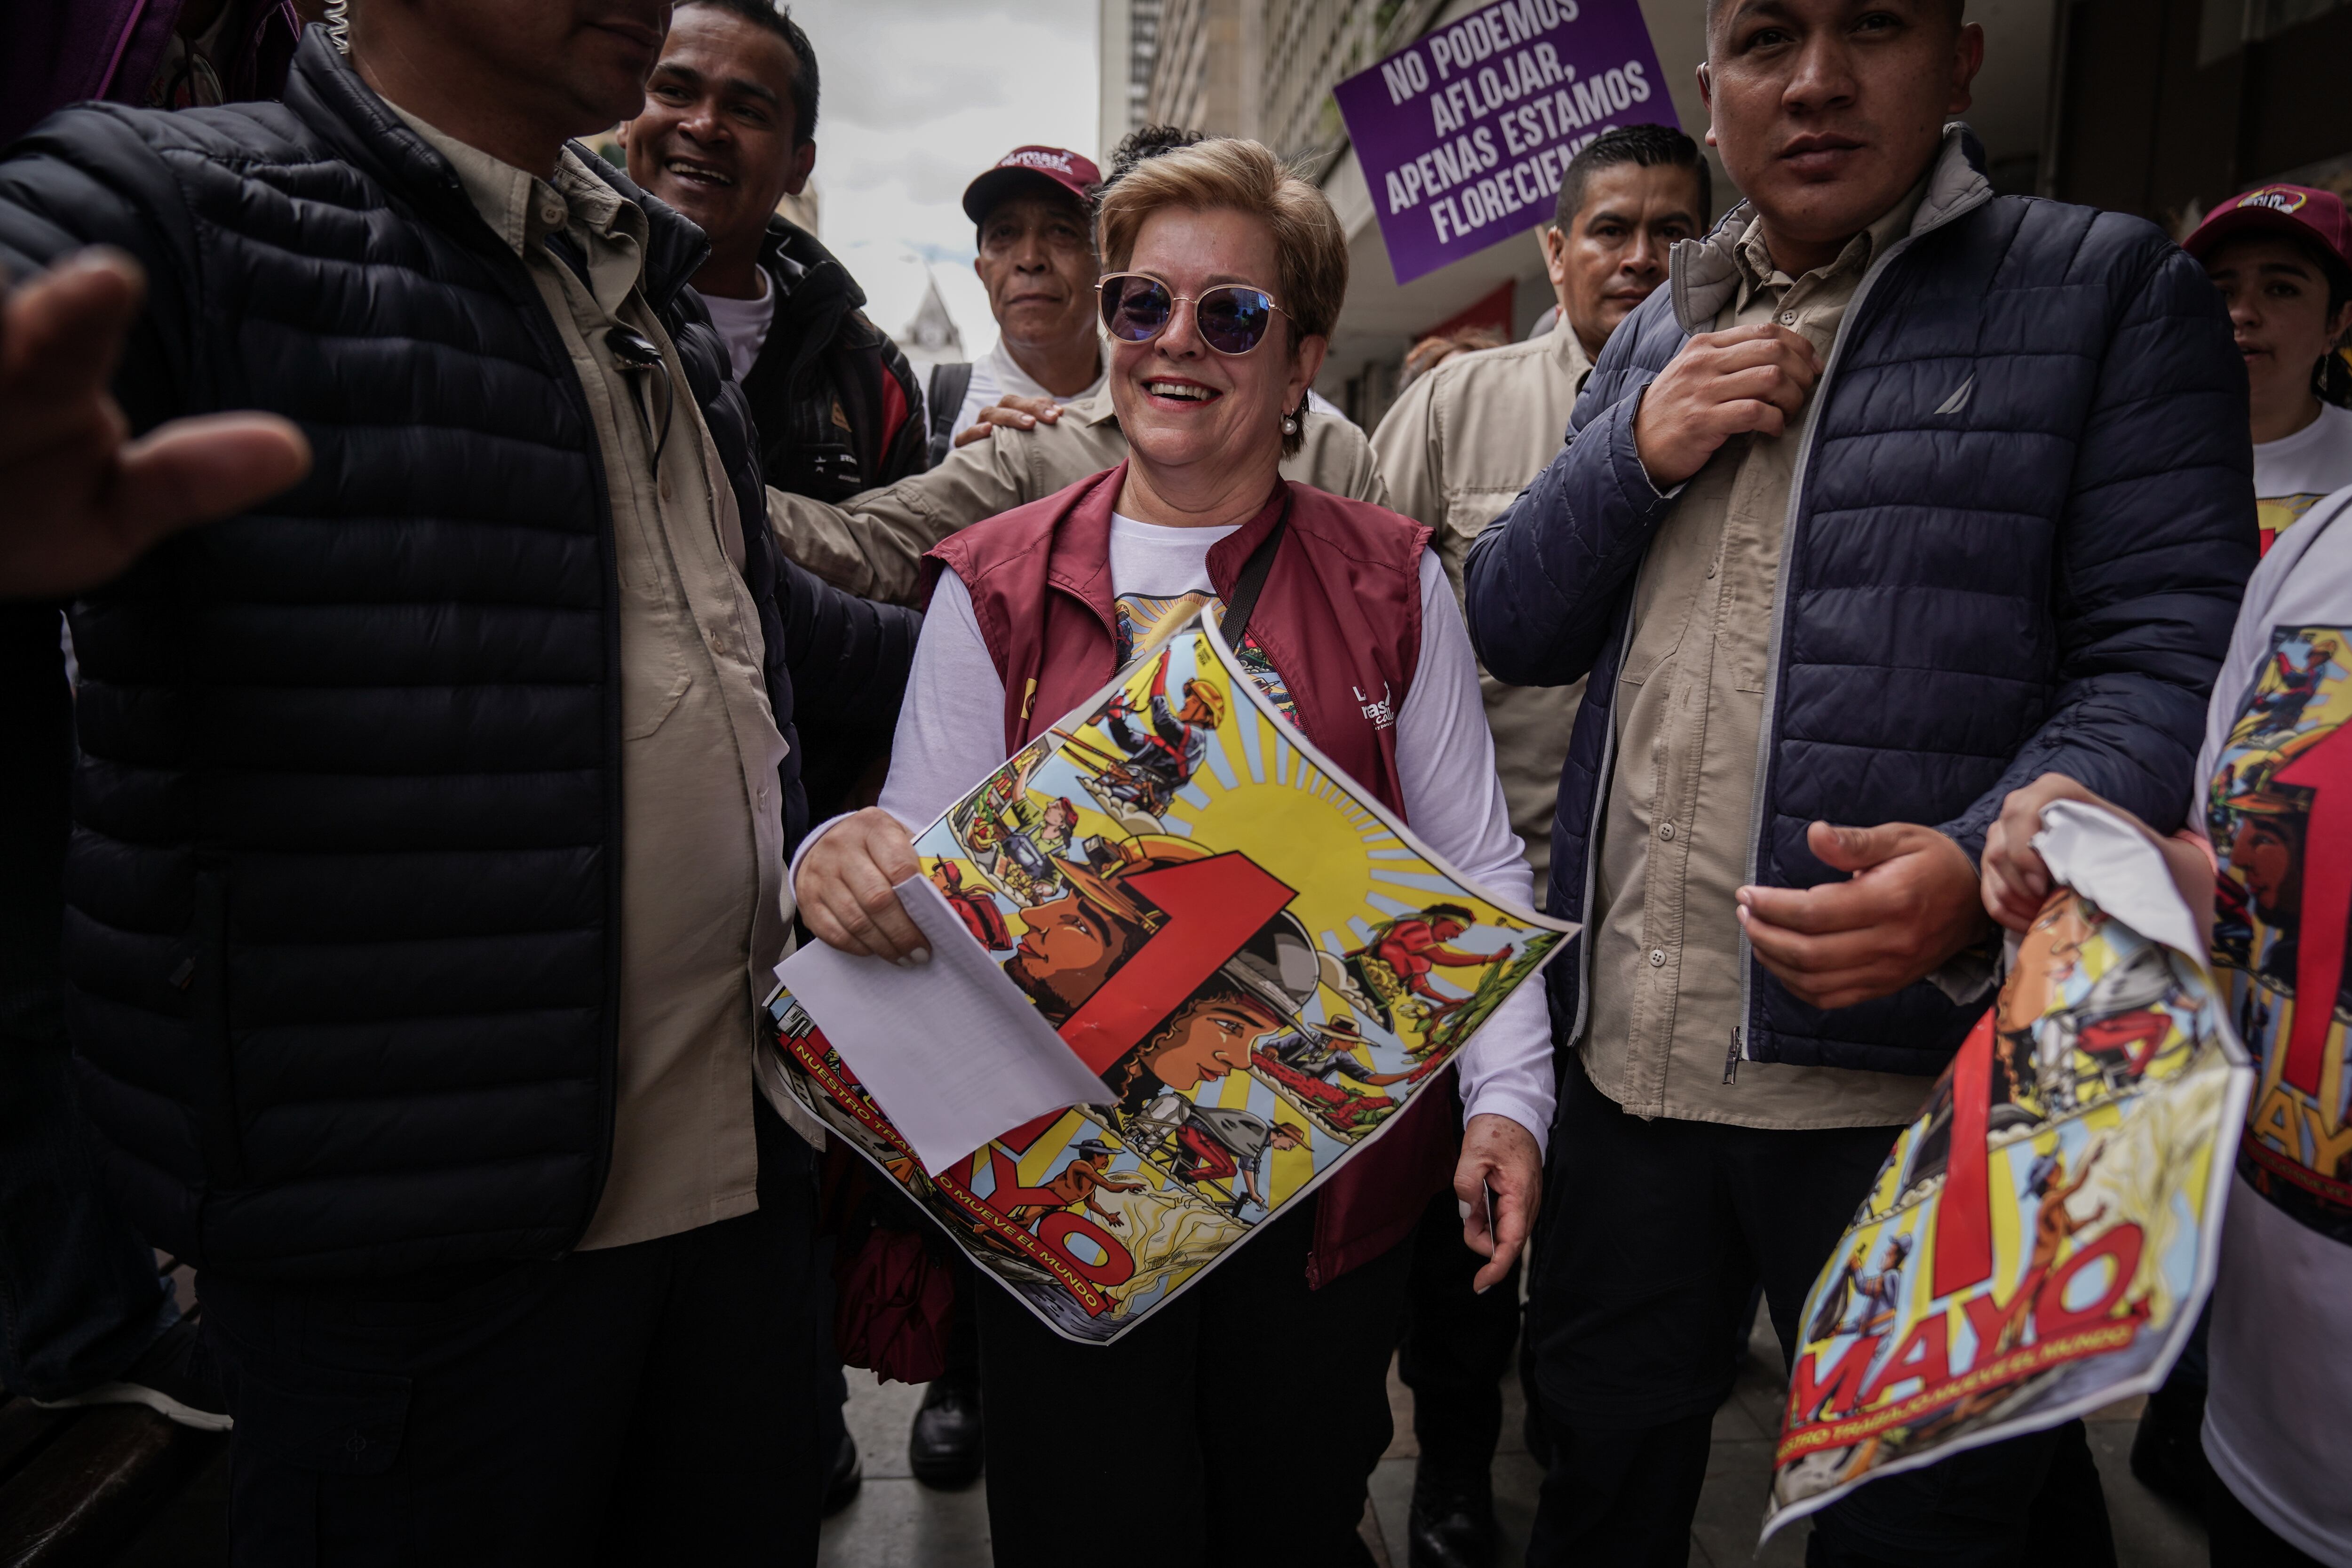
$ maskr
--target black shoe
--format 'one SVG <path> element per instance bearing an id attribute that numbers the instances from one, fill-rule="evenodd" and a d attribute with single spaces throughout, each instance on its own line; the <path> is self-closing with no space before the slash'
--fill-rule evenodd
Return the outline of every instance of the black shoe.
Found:
<path id="1" fill-rule="evenodd" d="M 183 1319 L 163 1332 L 119 1378 L 58 1399 L 31 1401 L 40 1408 L 54 1409 L 103 1405 L 135 1404 L 153 1409 L 174 1423 L 200 1431 L 221 1432 L 232 1429 L 233 1421 L 215 1371 L 194 1323 Z"/>
<path id="2" fill-rule="evenodd" d="M 923 1403 L 909 1428 L 908 1447 L 909 1467 L 918 1480 L 935 1489 L 964 1486 L 979 1476 L 983 1465 L 983 1418 L 977 1380 L 950 1374 L 933 1381 L 927 1388 Z"/>
<path id="3" fill-rule="evenodd" d="M 862 1463 L 854 1437 L 844 1432 L 823 1497 L 822 1512 L 824 1517 L 830 1518 L 845 1509 L 856 1496 L 862 1487 Z"/>
<path id="4" fill-rule="evenodd" d="M 1472 1494 L 1417 1484 L 1409 1514 L 1408 1568 L 1492 1568 L 1498 1553 L 1499 1531 L 1490 1493 Z"/>

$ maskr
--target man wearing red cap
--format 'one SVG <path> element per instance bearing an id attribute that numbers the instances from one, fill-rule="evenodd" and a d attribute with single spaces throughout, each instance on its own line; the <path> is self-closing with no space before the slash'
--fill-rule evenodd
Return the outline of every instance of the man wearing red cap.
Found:
<path id="1" fill-rule="evenodd" d="M 2183 244 L 2203 264 L 2229 306 L 2233 332 L 2248 373 L 2258 512 L 2264 552 L 2322 497 L 2352 484 L 2352 368 L 2337 351 L 2352 321 L 2352 221 L 2340 196 L 2324 189 L 2277 184 L 2259 186 L 2221 204 Z"/>
<path id="2" fill-rule="evenodd" d="M 958 530 L 1053 493 L 1127 458 L 1127 444 L 1106 389 L 1094 310 L 1096 270 L 1089 206 L 1070 205 L 1081 192 L 1099 193 L 1139 163 L 1203 138 L 1180 128 L 1152 125 L 1130 133 L 1114 153 L 1107 180 L 1090 161 L 1062 150 L 1034 146 L 1017 149 L 968 186 L 964 205 L 981 228 L 976 269 L 987 286 L 1003 336 L 995 352 L 971 365 L 936 366 L 928 391 L 934 465 L 927 471 L 834 505 L 770 490 L 769 523 L 787 557 L 847 593 L 911 605 L 921 601 L 919 563 L 925 552 Z M 1310 390 L 1299 448 L 1281 460 L 1282 478 L 1350 499 L 1385 505 L 1388 495 L 1365 433 Z M 1012 226 L 991 237 L 1001 219 Z"/>
<path id="3" fill-rule="evenodd" d="M 1083 399 L 1100 390 L 1105 372 L 1095 325 L 1094 284 L 1098 268 L 1091 237 L 1090 201 L 1102 175 L 1094 162 L 1066 149 L 1029 144 L 1012 151 L 971 183 L 962 197 L 963 209 L 977 227 L 975 269 L 986 288 L 1001 336 L 990 353 L 971 363 L 935 365 L 928 387 L 933 462 L 944 457 L 957 433 L 972 430 L 982 412 L 1007 395 L 1052 400 Z"/>

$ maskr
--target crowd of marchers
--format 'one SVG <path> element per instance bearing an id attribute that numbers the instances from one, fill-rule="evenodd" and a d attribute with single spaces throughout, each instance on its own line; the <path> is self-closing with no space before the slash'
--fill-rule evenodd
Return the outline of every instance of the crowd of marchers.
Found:
<path id="1" fill-rule="evenodd" d="M 1995 193 L 1965 119 L 1985 43 L 1958 0 L 1710 0 L 1701 89 L 1732 205 L 1680 130 L 1624 124 L 1574 158 L 1540 243 L 1558 306 L 1525 342 L 1464 332 L 1416 345 L 1402 394 L 1370 437 L 1313 390 L 1347 294 L 1349 241 L 1326 196 L 1256 143 L 1153 126 L 1108 158 L 1031 144 L 975 173 L 962 200 L 1000 337 L 987 356 L 917 374 L 818 239 L 777 214 L 817 162 L 819 43 L 771 0 L 37 0 L 0 25 L 0 1380 L 43 1405 L 136 1402 L 234 1437 L 229 1531 L 237 1564 L 814 1563 L 821 1521 L 858 1487 L 839 1342 L 893 1343 L 929 1381 L 908 1445 L 920 1479 L 985 1485 L 995 1560 L 1009 1565 L 1356 1564 L 1393 1359 L 1415 1398 L 1414 1568 L 1485 1568 L 1499 1552 L 1490 1472 L 1515 1365 L 1544 1479 L 1529 1563 L 1679 1564 L 1759 1299 L 1781 1346 L 1894 1138 L 1990 1001 L 2002 946 L 2051 890 L 2031 840 L 2052 800 L 2104 804 L 2161 846 L 2193 910 L 2287 933 L 2265 976 L 2336 1003 L 2312 1029 L 2343 1121 L 2346 879 L 2313 814 L 2335 753 L 2299 742 L 2294 789 L 2217 760 L 2243 715 L 2320 736 L 2352 623 L 2352 221 L 2334 193 L 2272 184 L 2223 202 L 2180 245 L 2138 218 Z M 1464 1049 L 1444 1142 L 1290 1209 L 1212 1276 L 1108 1348 L 1066 1342 L 937 1244 L 921 1310 L 872 1258 L 922 1221 L 855 1190 L 809 1114 L 761 1087 L 761 1002 L 793 935 L 909 964 L 929 956 L 892 889 L 919 869 L 910 836 L 1054 718 L 1007 690 L 1040 657 L 1107 670 L 1126 655 L 1129 601 L 1235 598 L 1243 576 L 1274 681 L 1388 682 L 1388 705 L 1300 704 L 1324 752 L 1362 757 L 1418 837 L 1583 930 L 1546 985 Z M 2352 1404 L 2352 1167 L 2241 1175 L 2208 1320 L 2142 1424 L 2134 1468 L 2204 1515 L 2216 1565 L 2352 1564 L 2338 1415 Z M 2078 1420 L 1870 1483 L 1816 1516 L 1806 1559 L 1830 1568 L 2116 1561 L 2098 1473 Z M 155 1277 L 156 1248 L 198 1268 L 200 1328 Z"/>

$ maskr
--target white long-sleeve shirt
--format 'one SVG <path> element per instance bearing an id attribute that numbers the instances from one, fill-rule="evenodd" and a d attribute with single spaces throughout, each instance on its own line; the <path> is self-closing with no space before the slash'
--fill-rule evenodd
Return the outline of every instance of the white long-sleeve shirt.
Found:
<path id="1" fill-rule="evenodd" d="M 1417 668 L 1396 720 L 1396 751 L 1405 817 L 1415 835 L 1481 889 L 1532 908 L 1532 878 L 1521 841 L 1511 829 L 1465 626 L 1436 554 L 1424 551 L 1419 564 L 1423 630 Z M 981 635 L 965 585 L 950 571 L 939 582 L 919 639 L 880 806 L 919 833 L 1005 758 L 1003 684 Z M 1528 983 L 1507 1000 L 1456 1058 L 1465 1117 L 1489 1113 L 1507 1116 L 1545 1146 L 1555 1099 L 1549 1016 L 1540 983 Z M 1163 527 L 1115 514 L 1109 548 L 1114 595 L 1146 641 L 1151 626 L 1213 595 L 1206 556 L 1234 528 Z"/>

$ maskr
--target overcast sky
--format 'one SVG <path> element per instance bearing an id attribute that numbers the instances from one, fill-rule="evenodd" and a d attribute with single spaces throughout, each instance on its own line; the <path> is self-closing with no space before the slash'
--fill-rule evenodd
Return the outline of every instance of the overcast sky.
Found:
<path id="1" fill-rule="evenodd" d="M 1021 0 L 1015 5 L 975 0 L 793 0 L 792 12 L 809 34 L 823 75 L 816 173 L 823 240 L 858 273 L 858 255 L 904 241 L 947 268 L 969 263 L 974 231 L 959 206 L 961 191 L 974 176 L 1016 145 L 1062 145 L 1093 157 L 1097 132 L 1097 0 Z M 965 334 L 967 352 L 979 353 L 994 336 L 977 292 L 943 279 L 943 293 Z M 887 289 L 879 276 L 867 285 L 879 308 Z"/>

